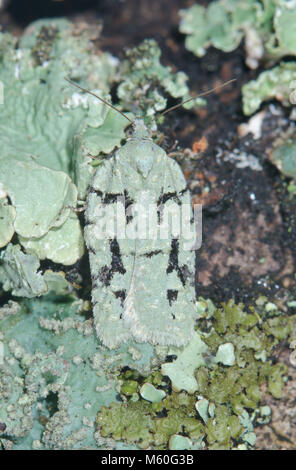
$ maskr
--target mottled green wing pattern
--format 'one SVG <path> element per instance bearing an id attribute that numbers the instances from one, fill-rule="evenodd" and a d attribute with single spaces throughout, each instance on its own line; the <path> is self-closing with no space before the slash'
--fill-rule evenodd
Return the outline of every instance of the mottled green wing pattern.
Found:
<path id="1" fill-rule="evenodd" d="M 89 194 L 86 220 L 85 237 L 89 252 L 91 272 L 93 283 L 92 298 L 95 323 L 98 336 L 105 346 L 116 348 L 121 342 L 133 339 L 138 342 L 148 342 L 155 344 L 181 346 L 188 343 L 193 333 L 196 312 L 194 304 L 195 298 L 193 283 L 195 267 L 195 251 L 185 250 L 182 238 L 174 238 L 172 232 L 172 221 L 168 217 L 167 237 L 151 236 L 150 228 L 154 225 L 149 223 L 148 217 L 141 218 L 141 228 L 136 214 L 149 214 L 149 207 L 157 207 L 156 227 L 162 223 L 165 211 L 174 206 L 178 207 L 185 203 L 190 206 L 190 197 L 183 174 L 177 163 L 170 159 L 162 149 L 147 138 L 142 138 L 136 131 L 133 138 L 97 169 Z M 125 237 L 109 233 L 109 237 L 102 238 L 100 228 L 103 206 L 108 212 L 109 229 L 117 221 L 118 213 L 125 220 Z M 145 227 L 145 236 L 141 231 Z"/>

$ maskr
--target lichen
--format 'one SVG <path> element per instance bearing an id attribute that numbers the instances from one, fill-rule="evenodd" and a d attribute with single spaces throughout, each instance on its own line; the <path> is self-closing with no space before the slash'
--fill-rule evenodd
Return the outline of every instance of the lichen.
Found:
<path id="1" fill-rule="evenodd" d="M 203 427 L 201 423 L 194 418 L 195 413 L 193 407 L 193 403 L 192 399 L 184 394 L 180 397 L 174 393 L 171 396 L 167 397 L 157 406 L 148 403 L 144 400 L 125 404 L 112 404 L 109 408 L 103 407 L 99 413 L 97 419 L 97 423 L 100 428 L 102 436 L 111 436 L 116 440 L 124 440 L 128 443 L 135 443 L 141 448 L 146 448 L 152 445 L 156 448 L 165 448 L 170 437 L 175 434 L 183 432 L 188 433 L 192 441 L 200 439 L 203 435 Z M 166 411 L 166 416 L 161 418 L 159 414 L 164 408 Z"/>
<path id="2" fill-rule="evenodd" d="M 294 102 L 293 95 L 296 81 L 296 64 L 295 60 L 290 62 L 283 62 L 279 65 L 261 73 L 258 78 L 249 82 L 242 87 L 243 109 L 244 114 L 249 115 L 256 111 L 265 100 L 277 99 L 285 106 L 291 106 Z"/>
<path id="3" fill-rule="evenodd" d="M 35 446 L 38 439 L 42 448 L 69 449 L 83 447 L 98 448 L 94 433 L 94 420 L 101 405 L 116 400 L 116 387 L 102 367 L 96 368 L 93 362 L 93 358 L 97 350 L 97 344 L 92 328 L 78 330 L 86 321 L 79 313 L 82 303 L 67 297 L 57 305 L 55 296 L 40 301 L 35 299 L 24 304 L 22 309 L 12 315 L 5 315 L 1 322 L 1 329 L 4 333 L 4 359 L 1 367 L 0 392 L 0 422 L 5 425 L 4 435 L 12 442 L 15 449 L 27 449 Z M 61 320 L 70 319 L 73 327 L 54 331 L 46 326 L 45 317 L 49 320 L 55 316 Z M 74 360 L 77 354 L 78 350 L 82 361 Z M 103 388 L 108 382 L 109 386 L 104 392 Z"/>
<path id="4" fill-rule="evenodd" d="M 198 385 L 194 376 L 195 369 L 206 363 L 203 354 L 208 350 L 207 345 L 203 342 L 199 333 L 195 331 L 195 336 L 185 348 L 181 351 L 176 348 L 169 349 L 168 354 L 172 356 L 177 355 L 177 359 L 172 362 L 163 364 L 161 369 L 163 374 L 169 376 L 172 382 L 172 384 L 175 390 L 185 390 L 189 393 L 193 393 L 198 389 Z"/>
<path id="5" fill-rule="evenodd" d="M 278 142 L 276 140 L 273 144 L 273 148 L 268 153 L 271 161 L 279 170 L 285 177 L 296 179 L 296 145 L 295 134 L 294 132 L 290 135 L 281 137 Z"/>
<path id="6" fill-rule="evenodd" d="M 84 245 L 79 219 L 73 210 L 84 195 L 93 171 L 92 156 L 111 151 L 120 141 L 124 135 L 125 119 L 98 101 L 78 93 L 67 84 L 64 77 L 70 75 L 90 88 L 94 87 L 107 96 L 112 78 L 118 62 L 109 54 L 95 55 L 87 31 L 80 36 L 75 35 L 75 27 L 65 20 L 43 20 L 33 23 L 18 41 L 7 33 L 0 35 L 1 62 L 0 67 L 0 79 L 3 85 L 5 104 L 2 108 L 0 127 L 3 137 L 0 155 L 1 210 L 7 229 L 1 232 L 1 247 L 7 245 L 15 232 L 20 244 L 30 253 L 34 253 L 40 260 L 49 259 L 56 263 L 71 265 L 82 257 Z M 97 144 L 93 145 L 95 131 L 99 137 Z"/>
<path id="7" fill-rule="evenodd" d="M 184 375 L 187 359 L 196 384 L 194 390 L 171 390 L 172 381 L 160 369 L 160 364 L 156 362 L 148 375 L 141 355 L 135 355 L 131 346 L 111 353 L 98 345 L 93 333 L 92 321 L 83 318 L 88 305 L 68 295 L 60 298 L 58 305 L 54 294 L 39 299 L 34 299 L 18 304 L 10 304 L 0 310 L 0 321 L 5 354 L 1 374 L 1 409 L 0 422 L 6 424 L 2 439 L 4 447 L 17 449 L 40 448 L 52 449 L 126 447 L 166 449 L 170 446 L 185 445 L 192 449 L 200 448 L 202 442 L 210 449 L 229 449 L 239 445 L 249 447 L 254 445 L 254 423 L 270 419 L 270 413 L 260 407 L 261 385 L 267 383 L 269 392 L 278 399 L 285 383 L 286 367 L 280 363 L 274 364 L 268 359 L 279 342 L 292 336 L 296 326 L 295 315 L 287 316 L 278 310 L 270 309 L 268 299 L 261 298 L 249 311 L 231 301 L 216 309 L 209 300 L 199 299 L 201 319 L 203 361 L 200 361 L 199 354 L 186 358 L 181 350 L 174 349 L 174 355 L 169 356 L 174 366 L 173 382 Z M 235 363 L 225 365 L 216 359 L 220 345 L 230 344 L 230 339 L 234 349 Z M 139 345 L 145 358 L 150 360 L 143 345 Z M 177 435 L 190 439 L 185 441 L 171 438 Z M 255 358 L 263 352 L 267 355 L 265 360 Z"/>
<path id="8" fill-rule="evenodd" d="M 42 273 L 40 269 L 40 263 L 38 258 L 35 253 L 24 253 L 19 245 L 9 244 L 5 250 L 0 255 L 0 280 L 4 291 L 11 291 L 14 296 L 31 298 L 32 297 L 40 296 L 53 290 L 57 295 L 61 294 L 65 294 L 71 291 L 71 284 L 66 280 L 64 272 L 54 272 L 48 269 Z"/>
<path id="9" fill-rule="evenodd" d="M 0 247 L 5 248 L 9 242 L 21 244 L 24 255 L 35 255 L 39 261 L 47 260 L 64 265 L 72 265 L 83 256 L 84 244 L 79 216 L 74 211 L 82 205 L 96 165 L 119 144 L 125 136 L 126 119 L 94 97 L 75 88 L 64 80 L 66 76 L 111 102 L 110 90 L 113 85 L 118 84 L 118 107 L 128 112 L 133 111 L 148 115 L 166 107 L 166 95 L 183 98 L 188 96 L 187 76 L 182 72 L 174 73 L 160 62 L 160 50 L 155 41 L 147 40 L 134 49 L 127 51 L 127 57 L 122 63 L 108 53 L 97 54 L 91 38 L 91 33 L 84 29 L 78 36 L 74 25 L 63 19 L 37 21 L 29 26 L 19 41 L 7 33 L 0 33 L 0 79 L 3 85 L 5 105 L 2 110 L 0 122 L 3 137 L 0 156 Z M 11 277 L 3 278 L 7 269 L 3 267 L 0 281 L 16 292 L 18 288 Z M 39 287 L 35 295 L 46 293 L 49 289 Z"/>
<path id="10" fill-rule="evenodd" d="M 122 105 L 127 109 L 132 110 L 135 115 L 151 119 L 156 113 L 165 109 L 167 104 L 166 95 L 170 95 L 175 98 L 188 98 L 189 94 L 189 89 L 186 83 L 188 79 L 187 75 L 183 72 L 173 73 L 169 67 L 161 64 L 160 59 L 161 52 L 155 40 L 150 39 L 144 41 L 138 46 L 127 51 L 126 58 L 121 65 L 121 76 L 124 78 L 119 85 L 117 93 Z M 204 105 L 204 100 L 198 99 L 184 106 L 188 108 L 194 105 Z"/>
<path id="11" fill-rule="evenodd" d="M 124 441 L 142 448 L 152 447 L 164 449 L 173 444 L 177 436 L 187 437 L 190 442 L 181 440 L 179 445 L 198 446 L 203 441 L 211 449 L 254 448 L 256 437 L 254 424 L 270 420 L 270 410 L 260 407 L 261 393 L 261 385 L 267 382 L 269 391 L 275 398 L 280 398 L 285 381 L 287 369 L 284 364 L 273 364 L 269 359 L 274 348 L 282 339 L 292 336 L 296 326 L 296 315 L 286 316 L 277 309 L 270 309 L 268 299 L 259 298 L 247 311 L 242 304 L 236 305 L 232 300 L 218 308 L 205 308 L 214 305 L 208 300 L 199 299 L 200 311 L 203 315 L 203 329 L 205 333 L 200 332 L 202 340 L 198 337 L 198 343 L 203 344 L 202 351 L 198 348 L 195 354 L 186 354 L 186 350 L 193 348 L 192 344 L 181 350 L 174 349 L 171 363 L 162 366 L 161 371 L 144 377 L 136 371 L 128 370 L 121 376 L 122 383 L 121 388 L 123 403 L 102 408 L 98 414 L 97 424 L 103 436 Z M 141 383 L 159 386 L 167 395 L 160 402 L 149 404 L 141 395 Z M 145 423 L 140 432 L 132 423 L 137 420 Z M 193 387 L 185 388 L 191 379 L 192 373 L 195 381 Z M 226 349 L 226 355 L 221 353 L 221 345 Z M 171 392 L 169 386 L 170 382 L 176 390 Z M 167 365 L 171 365 L 167 372 Z M 196 337 L 193 344 L 197 342 Z"/>
<path id="12" fill-rule="evenodd" d="M 16 213 L 15 208 L 7 203 L 9 202 L 6 197 L 0 198 L 0 248 L 6 246 L 10 241 L 14 233 L 14 224 Z"/>
<path id="13" fill-rule="evenodd" d="M 146 41 L 128 53 L 123 64 L 107 53 L 96 54 L 86 31 L 76 35 L 74 26 L 62 19 L 35 22 L 18 42 L 9 34 L 0 35 L 0 78 L 4 84 L 5 105 L 0 120 L 0 128 L 4 137 L 0 155 L 0 234 L 1 255 L 0 270 L 1 294 L 11 292 L 14 298 L 0 308 L 0 444 L 6 449 L 144 449 L 198 449 L 202 447 L 213 449 L 253 448 L 255 441 L 255 424 L 268 422 L 271 410 L 261 406 L 263 383 L 275 398 L 280 398 L 286 378 L 286 365 L 270 361 L 275 347 L 282 341 L 292 341 L 296 326 L 296 316 L 279 309 L 273 299 L 261 298 L 249 308 L 231 301 L 216 307 L 211 300 L 200 298 L 196 304 L 197 322 L 194 338 L 185 348 L 156 347 L 148 343 L 129 342 L 112 351 L 106 350 L 94 335 L 90 304 L 83 291 L 79 298 L 74 285 L 56 263 L 71 265 L 82 257 L 83 247 L 79 218 L 73 210 L 83 199 L 95 166 L 120 143 L 124 136 L 125 120 L 97 100 L 72 88 L 64 79 L 65 75 L 110 100 L 110 87 L 118 83 L 118 106 L 125 111 L 153 116 L 166 106 L 166 97 L 182 98 L 188 95 L 185 74 L 175 74 L 161 64 L 159 49 L 154 41 Z M 275 82 L 266 77 L 269 87 L 261 93 L 261 84 L 256 90 L 261 100 L 278 95 L 288 105 L 288 95 L 275 91 Z M 230 20 L 225 23 L 231 36 L 224 37 L 224 29 L 215 36 L 216 45 L 227 50 L 229 38 L 239 41 Z M 279 19 L 276 25 L 281 47 L 291 48 L 291 36 L 286 36 Z M 294 64 L 286 64 L 285 87 L 294 74 Z M 238 10 L 234 21 L 241 25 L 247 10 Z M 253 2 L 249 1 L 248 19 L 253 17 Z M 46 269 L 44 260 L 51 260 L 54 269 Z M 267 4 L 262 3 L 265 14 L 273 15 Z M 37 210 L 32 211 L 33 200 Z"/>
<path id="14" fill-rule="evenodd" d="M 232 0 L 218 0 L 213 2 L 207 7 L 196 4 L 185 10 L 180 11 L 181 19 L 179 28 L 180 32 L 186 35 L 185 44 L 186 48 L 201 58 L 205 54 L 208 47 L 213 46 L 225 52 L 235 51 L 243 38 L 246 54 L 246 64 L 254 70 L 261 62 L 274 61 L 286 56 L 295 56 L 296 51 L 295 18 L 295 0 L 288 2 L 281 0 L 269 0 L 261 2 L 257 0 L 246 0 L 239 2 Z"/>

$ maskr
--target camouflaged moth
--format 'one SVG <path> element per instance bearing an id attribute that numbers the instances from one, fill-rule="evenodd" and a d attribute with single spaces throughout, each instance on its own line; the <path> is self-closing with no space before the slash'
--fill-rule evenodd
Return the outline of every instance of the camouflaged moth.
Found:
<path id="1" fill-rule="evenodd" d="M 195 304 L 195 252 L 184 247 L 189 245 L 180 231 L 177 236 L 174 232 L 173 221 L 166 219 L 167 236 L 162 238 L 148 236 L 130 236 L 138 233 L 135 226 L 138 222 L 132 209 L 137 203 L 146 216 L 141 218 L 142 223 L 149 218 L 149 207 L 156 207 L 156 216 L 152 221 L 158 230 L 163 223 L 164 213 L 182 206 L 191 207 L 190 194 L 183 174 L 177 162 L 167 156 L 166 152 L 152 141 L 151 133 L 141 119 L 131 120 L 125 116 L 132 123 L 133 131 L 131 136 L 123 146 L 103 161 L 96 171 L 88 192 L 84 235 L 89 254 L 92 283 L 92 299 L 94 322 L 98 337 L 104 345 L 112 349 L 129 340 L 151 344 L 183 346 L 187 344 L 192 336 L 197 315 Z M 102 213 L 107 214 L 107 225 L 114 227 L 117 223 L 117 231 L 106 230 L 106 236 L 102 236 Z M 118 219 L 124 227 L 124 234 L 118 235 Z"/>

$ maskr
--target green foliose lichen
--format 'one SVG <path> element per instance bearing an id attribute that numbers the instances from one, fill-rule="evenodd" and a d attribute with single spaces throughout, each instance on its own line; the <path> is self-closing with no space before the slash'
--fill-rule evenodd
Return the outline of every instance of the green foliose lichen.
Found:
<path id="1" fill-rule="evenodd" d="M 81 257 L 85 249 L 79 220 L 74 210 L 79 198 L 83 198 L 93 172 L 91 157 L 110 150 L 120 143 L 125 125 L 124 118 L 108 108 L 99 101 L 79 94 L 68 85 L 63 77 L 70 76 L 91 88 L 95 88 L 107 98 L 112 77 L 117 67 L 117 61 L 108 53 L 97 55 L 86 31 L 77 37 L 73 26 L 67 20 L 37 20 L 18 41 L 8 33 L 0 35 L 0 79 L 3 86 L 4 105 L 0 116 L 0 127 L 2 138 L 0 157 L 1 212 L 4 218 L 6 230 L 1 231 L 0 247 L 5 247 L 15 233 L 20 244 L 30 253 L 34 253 L 39 260 L 48 259 L 60 264 L 71 265 Z M 96 147 L 92 149 L 93 131 L 97 131 L 100 137 Z"/>
<path id="2" fill-rule="evenodd" d="M 267 71 L 261 73 L 258 78 L 249 82 L 242 87 L 243 109 L 244 114 L 249 115 L 255 112 L 261 106 L 262 102 L 273 99 L 277 99 L 285 106 L 291 106 L 295 102 L 294 98 L 296 78 L 296 64 L 295 60 L 290 62 L 284 62 L 277 66 Z"/>
<path id="3" fill-rule="evenodd" d="M 127 51 L 126 58 L 121 65 L 121 76 L 125 78 L 120 82 L 117 93 L 121 103 L 124 107 L 133 111 L 135 115 L 151 119 L 156 113 L 165 109 L 167 104 L 167 95 L 177 98 L 188 98 L 189 94 L 189 89 L 186 83 L 188 79 L 187 75 L 183 72 L 179 72 L 173 73 L 170 67 L 162 65 L 160 61 L 161 52 L 155 40 L 149 39 L 143 41 L 140 45 Z M 200 105 L 205 104 L 204 100 L 198 99 L 184 106 L 188 108 L 195 104 Z"/>
<path id="4" fill-rule="evenodd" d="M 235 51 L 243 38 L 246 52 L 246 63 L 251 68 L 257 68 L 260 62 L 279 59 L 283 57 L 296 55 L 296 36 L 294 27 L 296 16 L 295 1 L 275 0 L 266 0 L 262 2 L 257 0 L 244 0 L 240 2 L 233 0 L 219 0 L 211 2 L 207 8 L 197 4 L 185 10 L 180 10 L 181 20 L 179 30 L 186 35 L 185 44 L 186 48 L 200 57 L 204 55 L 208 47 L 213 46 L 225 52 Z"/>
<path id="5" fill-rule="evenodd" d="M 126 404 L 112 404 L 109 408 L 103 407 L 99 413 L 97 419 L 97 424 L 100 428 L 101 435 L 105 437 L 111 436 L 116 440 L 124 440 L 128 443 L 137 444 L 139 448 L 147 448 L 153 444 L 153 448 L 166 449 L 170 436 L 179 433 L 185 433 L 189 435 L 192 441 L 200 439 L 204 435 L 202 423 L 195 419 L 194 399 L 184 393 L 179 395 L 174 393 L 163 399 L 160 405 L 150 404 L 143 400 L 135 402 L 129 402 Z M 161 417 L 161 413 L 165 410 L 165 417 Z"/>
<path id="6" fill-rule="evenodd" d="M 271 161 L 278 169 L 283 175 L 294 180 L 296 179 L 296 135 L 294 131 L 286 133 L 289 135 L 283 135 L 273 143 L 273 148 L 267 153 Z"/>

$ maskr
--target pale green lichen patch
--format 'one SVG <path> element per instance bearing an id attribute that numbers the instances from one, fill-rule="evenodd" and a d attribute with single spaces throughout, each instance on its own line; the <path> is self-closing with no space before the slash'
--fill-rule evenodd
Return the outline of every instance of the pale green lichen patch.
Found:
<path id="1" fill-rule="evenodd" d="M 168 446 L 169 450 L 197 450 L 204 446 L 204 443 L 202 442 L 202 438 L 198 440 L 193 443 L 189 438 L 179 434 L 176 434 L 170 437 Z"/>
<path id="2" fill-rule="evenodd" d="M 259 415 L 257 418 L 257 423 L 260 424 L 267 424 L 271 421 L 271 417 L 272 411 L 270 407 L 271 406 L 266 405 L 265 406 L 261 406 L 259 411 Z"/>
<path id="3" fill-rule="evenodd" d="M 208 415 L 209 401 L 205 399 L 201 399 L 196 402 L 195 407 L 200 416 L 205 424 L 207 423 L 209 417 Z"/>
<path id="4" fill-rule="evenodd" d="M 46 259 L 50 258 L 53 262 L 68 265 L 72 265 L 80 258 L 81 258 L 84 252 L 84 241 L 79 220 L 76 214 L 73 212 L 62 226 L 58 228 L 53 228 L 41 238 L 29 238 L 19 237 L 21 244 L 25 247 L 26 251 L 36 253 L 40 260 Z"/>
<path id="5" fill-rule="evenodd" d="M 296 62 L 282 62 L 281 64 L 267 71 L 261 73 L 258 78 L 249 82 L 242 87 L 243 109 L 244 114 L 249 115 L 258 110 L 262 103 L 267 100 L 276 99 L 280 101 L 285 106 L 291 106 L 293 103 L 292 95 L 296 78 Z"/>
<path id="6" fill-rule="evenodd" d="M 27 254 L 23 253 L 19 245 L 14 245 L 10 244 L 1 254 L 0 275 L 0 280 L 2 281 L 4 290 L 12 290 L 13 295 L 21 297 L 30 297 L 39 296 L 47 292 L 47 285 L 42 276 L 41 272 L 38 271 L 40 262 L 35 254 Z"/>
<path id="7" fill-rule="evenodd" d="M 187 10 L 180 10 L 181 19 L 179 31 L 187 35 L 185 42 L 185 47 L 200 57 L 204 55 L 208 46 L 212 45 L 227 52 L 235 49 L 238 45 L 243 35 L 242 29 L 233 24 L 230 14 L 227 10 L 227 4 L 224 2 L 213 2 L 208 8 L 198 5 L 194 5 Z"/>
<path id="8" fill-rule="evenodd" d="M 102 365 L 94 369 L 94 358 L 98 350 L 98 345 L 88 320 L 84 320 L 79 312 L 82 306 L 81 302 L 67 296 L 57 304 L 55 296 L 47 296 L 40 301 L 35 299 L 26 303 L 23 308 L 14 311 L 13 304 L 0 319 L 1 323 L 2 340 L 4 345 L 4 361 L 0 368 L 0 422 L 5 425 L 5 430 L 0 438 L 7 445 L 16 449 L 28 449 L 37 447 L 48 449 L 98 448 L 105 443 L 95 433 L 94 420 L 102 404 L 109 404 L 116 400 L 115 383 Z M 71 322 L 71 327 L 57 330 L 51 327 L 51 321 L 58 318 L 66 323 L 67 319 Z M 81 360 L 77 361 L 77 351 Z"/>
<path id="9" fill-rule="evenodd" d="M 145 118 L 149 116 L 153 117 L 155 113 L 165 109 L 167 102 L 165 93 L 170 95 L 175 98 L 188 98 L 189 94 L 189 89 L 186 83 L 188 79 L 187 75 L 183 72 L 173 73 L 170 68 L 161 64 L 160 59 L 161 52 L 155 40 L 150 39 L 142 42 L 138 47 L 128 50 L 126 59 L 121 65 L 121 76 L 124 77 L 118 88 L 118 95 L 124 107 L 133 111 L 137 116 L 141 115 Z M 195 104 L 201 105 L 205 103 L 204 100 L 198 99 Z M 188 103 L 187 107 L 192 107 L 194 104 L 194 99 L 192 103 Z"/>
<path id="10" fill-rule="evenodd" d="M 15 301 L 9 300 L 7 304 L 6 304 L 0 308 L 0 320 L 1 320 L 6 316 L 12 315 L 16 315 L 21 310 L 21 306 L 16 302 Z"/>
<path id="11" fill-rule="evenodd" d="M 192 443 L 188 437 L 185 437 L 181 435 L 176 434 L 172 436 L 171 436 L 169 440 L 169 449 L 172 450 L 183 450 L 190 449 Z"/>
<path id="12" fill-rule="evenodd" d="M 163 390 L 159 390 L 149 383 L 144 383 L 140 389 L 140 395 L 141 395 L 143 399 L 152 403 L 157 403 L 161 401 L 166 395 L 166 394 Z"/>
<path id="13" fill-rule="evenodd" d="M 291 136 L 284 141 L 280 144 L 275 146 L 275 148 L 271 151 L 269 155 L 270 159 L 283 174 L 284 175 L 291 178 L 296 179 L 296 141 L 294 136 Z"/>
<path id="14" fill-rule="evenodd" d="M 38 257 L 33 253 L 24 253 L 19 245 L 15 245 L 9 244 L 5 250 L 1 253 L 0 260 L 0 280 L 3 290 L 7 291 L 11 290 L 13 295 L 20 297 L 34 297 L 49 293 L 51 290 L 58 295 L 67 295 L 71 290 L 71 284 L 66 280 L 64 272 L 54 272 L 48 269 L 43 273 L 39 270 L 40 266 Z"/>
<path id="15" fill-rule="evenodd" d="M 207 345 L 203 342 L 199 333 L 196 331 L 193 338 L 190 342 L 183 350 L 179 350 L 176 348 L 171 348 L 168 353 L 168 355 L 177 355 L 177 359 L 170 363 L 163 364 L 161 369 L 162 373 L 170 378 L 174 389 L 178 391 L 181 390 L 185 390 L 189 393 L 194 393 L 199 388 L 193 372 L 200 366 L 205 365 L 205 361 L 203 355 L 207 350 Z"/>
<path id="16" fill-rule="evenodd" d="M 92 100 L 88 97 L 82 96 L 64 80 L 64 76 L 70 76 L 93 89 L 93 84 L 104 94 L 108 93 L 111 79 L 118 65 L 112 56 L 106 53 L 97 55 L 86 30 L 79 37 L 75 33 L 75 27 L 65 20 L 50 20 L 35 21 L 21 39 L 15 52 L 15 40 L 7 34 L 1 35 L 2 55 L 2 65 L 0 72 L 5 91 L 5 106 L 1 115 L 0 127 L 5 125 L 4 139 L 1 151 L 1 158 L 14 156 L 21 161 L 31 161 L 31 157 L 41 166 L 66 172 L 77 183 L 74 173 L 75 169 L 75 159 L 72 154 L 72 139 L 89 125 L 100 128 L 104 123 L 104 118 L 99 122 L 93 122 L 92 115 L 101 116 L 103 110 L 106 117 L 108 110 L 99 100 Z M 40 64 L 38 51 L 43 51 L 44 47 L 48 48 L 47 59 Z M 54 28 L 57 33 L 49 37 L 44 33 Z M 10 115 L 9 109 L 18 109 L 18 113 Z M 115 145 L 121 142 L 117 139 Z"/>
<path id="17" fill-rule="evenodd" d="M 66 173 L 59 171 L 55 171 L 37 164 L 33 161 L 19 161 L 12 157 L 0 158 L 0 176 L 2 184 L 11 200 L 16 212 L 16 216 L 14 224 L 15 230 L 19 236 L 30 238 L 38 238 L 45 235 L 52 227 L 59 227 L 63 225 L 71 213 L 69 206 L 75 207 L 77 198 L 77 190 L 70 178 Z"/>
<path id="18" fill-rule="evenodd" d="M 273 0 L 261 2 L 257 0 L 244 0 L 240 2 L 233 0 L 218 0 L 210 3 L 207 8 L 196 4 L 185 10 L 180 11 L 181 18 L 179 30 L 186 35 L 185 44 L 186 48 L 200 57 L 204 55 L 208 47 L 213 46 L 225 52 L 230 52 L 237 48 L 243 38 L 246 52 L 246 63 L 251 68 L 257 68 L 260 62 L 267 59 L 277 60 L 282 57 L 296 55 L 295 12 L 295 1 Z"/>
<path id="19" fill-rule="evenodd" d="M 65 81 L 64 77 L 69 76 L 91 89 L 95 86 L 97 93 L 109 98 L 108 92 L 119 62 L 107 53 L 97 54 L 86 29 L 77 37 L 75 26 L 65 20 L 39 20 L 32 24 L 18 41 L 7 33 L 0 35 L 0 49 L 1 53 L 0 76 L 4 91 L 4 105 L 1 112 L 0 125 L 2 138 L 0 156 L 0 178 L 1 192 L 9 197 L 11 205 L 1 204 L 1 214 L 5 217 L 6 229 L 1 231 L 1 247 L 5 246 L 16 232 L 19 242 L 31 253 L 35 253 L 39 259 L 49 259 L 55 262 L 67 265 L 75 263 L 83 254 L 83 240 L 79 221 L 73 211 L 77 204 L 77 197 L 83 198 L 93 172 L 92 157 L 108 152 L 120 144 L 127 121 L 95 98 L 78 92 Z M 96 131 L 96 146 L 93 142 Z"/>
<path id="20" fill-rule="evenodd" d="M 7 198 L 0 198 L 0 249 L 9 243 L 14 233 L 14 223 L 16 215 L 15 208 L 11 205 L 8 204 Z"/>
<path id="21" fill-rule="evenodd" d="M 226 343 L 219 346 L 218 349 L 215 359 L 215 360 L 218 364 L 219 362 L 225 365 L 230 366 L 234 365 L 235 361 L 234 347 L 232 343 Z"/>

